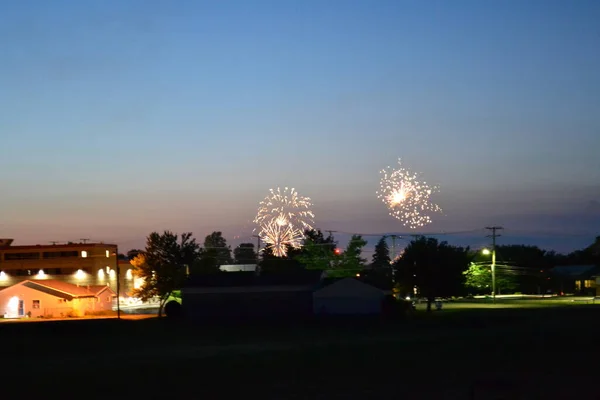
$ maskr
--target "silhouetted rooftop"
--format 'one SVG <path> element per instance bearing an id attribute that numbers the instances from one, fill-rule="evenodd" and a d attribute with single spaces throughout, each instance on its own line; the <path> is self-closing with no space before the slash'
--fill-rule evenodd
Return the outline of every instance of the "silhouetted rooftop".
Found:
<path id="1" fill-rule="evenodd" d="M 228 272 L 222 272 L 213 274 L 190 276 L 183 287 L 229 287 L 252 286 L 289 285 L 311 285 L 316 284 L 320 281 L 323 272 L 319 270 L 304 270 L 296 272 L 268 273 L 263 273 L 259 275 L 252 271 Z"/>

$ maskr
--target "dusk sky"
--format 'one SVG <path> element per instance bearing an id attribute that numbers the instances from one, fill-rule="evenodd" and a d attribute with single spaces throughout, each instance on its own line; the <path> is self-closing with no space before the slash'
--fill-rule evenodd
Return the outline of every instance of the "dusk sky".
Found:
<path id="1" fill-rule="evenodd" d="M 600 2 L 595 0 L 415 1 L 289 0 L 255 1 L 65 1 L 57 0 L 0 2 L 0 237 L 16 238 L 15 245 L 86 239 L 118 243 L 123 249 L 143 246 L 145 236 L 153 230 L 192 231 L 200 241 L 213 230 L 221 230 L 232 244 L 250 240 L 257 207 L 270 188 L 290 186 L 314 201 L 316 227 L 351 233 L 407 232 L 376 197 L 380 170 L 402 158 L 404 164 L 441 188 L 435 200 L 445 211 L 421 232 L 452 232 L 474 230 L 493 224 L 505 226 L 501 243 L 526 243 L 567 251 L 590 244 L 600 230 Z M 488 241 L 482 229 L 463 242 L 476 247 Z"/>

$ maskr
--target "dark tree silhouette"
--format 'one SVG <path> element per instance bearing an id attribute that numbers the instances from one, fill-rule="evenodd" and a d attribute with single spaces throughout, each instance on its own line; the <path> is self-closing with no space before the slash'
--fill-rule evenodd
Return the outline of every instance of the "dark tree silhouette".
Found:
<path id="1" fill-rule="evenodd" d="M 371 266 L 374 268 L 384 268 L 389 269 L 391 261 L 390 256 L 389 248 L 385 236 L 383 236 L 378 242 L 375 247 Z"/>
<path id="2" fill-rule="evenodd" d="M 257 264 L 257 255 L 254 249 L 254 243 L 242 243 L 237 247 L 233 250 L 234 256 L 234 264 Z"/>
<path id="3" fill-rule="evenodd" d="M 431 305 L 435 298 L 462 294 L 464 286 L 464 276 L 463 272 L 467 270 L 470 261 L 468 252 L 468 248 L 450 246 L 447 242 L 438 242 L 435 238 L 418 237 L 410 243 L 396 263 L 397 279 L 406 292 L 416 286 L 420 294 L 427 299 L 427 310 L 431 312 Z"/>
<path id="4" fill-rule="evenodd" d="M 226 239 L 222 236 L 222 232 L 218 231 L 215 231 L 205 237 L 204 244 L 201 253 L 201 258 L 207 266 L 212 263 L 218 266 L 232 263 L 231 249 L 227 244 Z"/>

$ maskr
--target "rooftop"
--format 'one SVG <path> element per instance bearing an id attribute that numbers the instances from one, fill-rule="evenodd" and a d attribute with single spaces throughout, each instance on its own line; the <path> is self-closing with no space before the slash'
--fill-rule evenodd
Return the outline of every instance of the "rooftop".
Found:
<path id="1" fill-rule="evenodd" d="M 0 251 L 4 251 L 27 250 L 34 250 L 38 251 L 53 250 L 80 248 L 88 249 L 89 248 L 105 248 L 107 247 L 114 248 L 118 246 L 115 244 L 111 244 L 105 243 L 99 242 L 101 243 L 82 243 L 60 244 L 51 244 L 43 245 L 39 244 L 33 245 L 19 245 L 15 246 L 11 245 L 5 246 L 0 246 Z"/>
<path id="2" fill-rule="evenodd" d="M 96 297 L 101 292 L 108 289 L 111 293 L 115 293 L 107 286 L 96 285 L 92 286 L 80 286 L 56 280 L 27 280 L 17 284 L 52 295 L 53 296 L 69 300 L 76 298 L 81 298 Z"/>

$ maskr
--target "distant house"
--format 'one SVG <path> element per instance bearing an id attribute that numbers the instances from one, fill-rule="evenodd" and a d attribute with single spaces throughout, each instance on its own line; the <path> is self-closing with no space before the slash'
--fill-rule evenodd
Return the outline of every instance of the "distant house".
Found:
<path id="1" fill-rule="evenodd" d="M 260 276 L 253 272 L 231 272 L 202 276 L 190 277 L 182 290 L 182 304 L 185 317 L 196 320 L 227 320 L 231 321 L 262 318 L 274 318 L 299 317 L 312 315 L 312 293 L 321 280 L 322 271 L 304 271 L 299 273 L 264 274 Z"/>
<path id="2" fill-rule="evenodd" d="M 5 318 L 40 317 L 83 316 L 87 312 L 112 310 L 113 301 L 116 296 L 115 292 L 108 286 L 80 286 L 56 280 L 25 280 L 0 291 L 0 311 Z"/>
<path id="3" fill-rule="evenodd" d="M 600 286 L 597 282 L 598 276 L 600 276 L 600 268 L 594 265 L 569 265 L 565 266 L 557 266 L 551 269 L 550 272 L 551 276 L 555 282 L 556 289 L 564 293 L 572 293 L 582 295 L 599 295 L 598 290 Z"/>
<path id="4" fill-rule="evenodd" d="M 382 313 L 383 299 L 387 295 L 392 293 L 355 278 L 342 278 L 344 279 L 323 280 L 323 286 L 313 293 L 313 310 L 316 315 L 378 315 Z"/>

